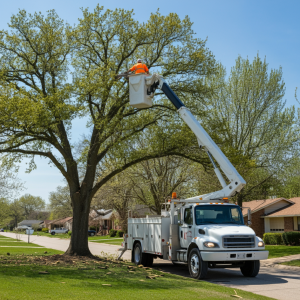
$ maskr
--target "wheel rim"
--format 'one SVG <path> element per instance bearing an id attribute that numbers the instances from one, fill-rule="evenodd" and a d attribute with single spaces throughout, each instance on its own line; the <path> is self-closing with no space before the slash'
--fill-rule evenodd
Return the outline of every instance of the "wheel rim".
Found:
<path id="1" fill-rule="evenodd" d="M 134 254 L 134 258 L 136 263 L 139 263 L 140 261 L 141 253 L 140 252 L 140 248 L 137 246 L 135 249 Z"/>
<path id="2" fill-rule="evenodd" d="M 199 269 L 199 259 L 198 255 L 194 254 L 193 254 L 191 258 L 190 264 L 192 273 L 196 275 L 198 273 Z"/>

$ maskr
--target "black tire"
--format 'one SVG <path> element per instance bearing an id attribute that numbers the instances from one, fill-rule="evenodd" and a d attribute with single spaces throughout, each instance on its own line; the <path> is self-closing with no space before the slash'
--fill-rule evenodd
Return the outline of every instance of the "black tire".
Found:
<path id="1" fill-rule="evenodd" d="M 242 273 L 245 277 L 256 277 L 258 275 L 260 268 L 260 261 L 258 260 L 254 260 L 256 261 L 246 261 L 243 267 L 240 268 L 240 269 Z"/>
<path id="2" fill-rule="evenodd" d="M 208 262 L 204 262 L 202 259 L 200 252 L 198 248 L 193 248 L 189 254 L 188 260 L 188 264 L 189 272 L 191 277 L 197 279 L 201 279 L 206 278 L 208 270 Z"/>
<path id="3" fill-rule="evenodd" d="M 94 236 L 96 234 L 92 233 L 91 232 L 90 236 Z"/>
<path id="4" fill-rule="evenodd" d="M 136 265 L 140 265 L 147 266 L 147 258 L 148 258 L 147 254 L 143 253 L 142 252 L 142 248 L 140 243 L 138 242 L 137 242 L 134 247 L 132 255 L 133 259 L 133 261 Z"/>
<path id="5" fill-rule="evenodd" d="M 51 235 L 55 235 L 55 232 L 51 232 Z"/>

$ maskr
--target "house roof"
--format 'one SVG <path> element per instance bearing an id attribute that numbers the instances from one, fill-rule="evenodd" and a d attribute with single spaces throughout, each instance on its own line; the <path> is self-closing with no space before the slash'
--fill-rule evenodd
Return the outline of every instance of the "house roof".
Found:
<path id="1" fill-rule="evenodd" d="M 48 225 L 51 224 L 64 224 L 69 221 L 73 219 L 73 217 L 67 217 L 65 218 L 53 220 L 52 221 L 48 223 Z"/>
<path id="2" fill-rule="evenodd" d="M 53 221 L 51 220 L 45 220 L 42 222 L 46 225 L 47 225 L 51 222 Z"/>
<path id="3" fill-rule="evenodd" d="M 113 212 L 111 212 L 103 216 L 101 216 L 102 221 L 103 220 L 109 220 L 112 216 Z"/>
<path id="4" fill-rule="evenodd" d="M 267 215 L 265 216 L 268 217 L 275 217 L 294 216 L 300 216 L 300 197 L 297 197 L 289 199 L 294 203 L 290 205 L 286 207 L 285 207 Z"/>
<path id="5" fill-rule="evenodd" d="M 30 226 L 34 224 L 40 224 L 44 222 L 40 220 L 24 220 L 18 224 L 19 226 L 23 225 L 28 226 Z"/>
<path id="6" fill-rule="evenodd" d="M 99 209 L 101 210 L 97 210 L 97 214 L 100 215 L 104 216 L 112 212 L 112 209 L 108 209 L 106 210 L 104 209 Z"/>
<path id="7" fill-rule="evenodd" d="M 287 201 L 287 204 L 292 204 L 294 203 L 291 198 L 290 200 L 285 198 L 277 198 L 273 199 L 257 200 L 255 200 L 247 202 L 243 202 L 243 212 L 244 216 L 247 212 L 247 211 L 246 207 L 251 209 L 251 213 L 253 213 L 259 210 L 263 209 L 280 201 L 283 200 Z M 245 210 L 244 208 L 245 206 Z"/>

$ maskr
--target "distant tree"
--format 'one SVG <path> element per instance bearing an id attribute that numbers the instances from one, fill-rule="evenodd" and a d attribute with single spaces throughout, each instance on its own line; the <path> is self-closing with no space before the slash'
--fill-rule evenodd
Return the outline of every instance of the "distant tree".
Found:
<path id="1" fill-rule="evenodd" d="M 262 61 L 257 55 L 251 63 L 248 59 L 238 58 L 227 79 L 225 69 L 220 64 L 218 74 L 209 78 L 211 85 L 217 87 L 213 95 L 203 100 L 196 111 L 199 116 L 204 115 L 202 119 L 203 126 L 207 129 L 213 139 L 218 143 L 246 181 L 247 185 L 236 197 L 240 206 L 243 201 L 251 200 L 261 194 L 258 190 L 266 185 L 269 180 L 273 180 L 282 169 L 290 164 L 293 157 L 298 150 L 297 145 L 299 141 L 299 129 L 296 125 L 295 107 L 285 108 L 284 94 L 285 90 L 281 67 L 277 70 L 273 69 L 269 72 L 266 60 Z"/>
<path id="2" fill-rule="evenodd" d="M 162 204 L 169 198 L 171 197 L 172 193 L 176 191 L 181 198 L 187 197 L 191 192 L 189 183 L 193 178 L 193 174 L 190 167 L 191 163 L 181 157 L 170 156 L 162 158 L 158 158 L 142 162 L 127 171 L 125 176 L 128 176 L 132 183 L 132 197 L 139 203 L 145 204 L 153 211 L 158 214 L 160 214 L 162 208 Z"/>
<path id="3" fill-rule="evenodd" d="M 287 167 L 282 169 L 282 172 L 278 174 L 277 178 L 280 183 L 280 185 L 275 185 L 271 187 L 275 194 L 285 198 L 300 197 L 300 158 L 298 157 L 294 157 L 293 160 L 292 164 L 291 164 Z"/>
<path id="4" fill-rule="evenodd" d="M 8 221 L 9 215 L 9 200 L 5 198 L 0 198 L 0 228 L 4 227 L 9 220 Z"/>
<path id="5" fill-rule="evenodd" d="M 51 211 L 51 217 L 55 219 L 57 219 L 71 216 L 72 214 L 71 198 L 68 186 L 58 186 L 56 190 L 56 191 L 50 193 L 49 200 L 49 208 Z"/>
<path id="6" fill-rule="evenodd" d="M 43 221 L 45 220 L 49 220 L 50 214 L 50 212 L 49 211 L 41 210 L 42 211 L 36 210 L 38 211 L 34 211 L 28 215 L 30 216 L 26 217 L 30 220 L 39 220 Z"/>
<path id="7" fill-rule="evenodd" d="M 25 194 L 24 196 L 20 197 L 18 201 L 15 202 L 17 206 L 18 204 L 21 209 L 22 213 L 22 214 L 27 220 L 31 214 L 36 211 L 40 211 L 44 209 L 45 207 L 45 202 L 42 198 L 38 196 L 34 196 L 29 194 Z"/>
<path id="8" fill-rule="evenodd" d="M 24 211 L 19 203 L 19 201 L 18 199 L 14 199 L 14 200 L 10 202 L 8 215 L 9 215 L 10 218 L 12 218 L 14 226 L 15 227 L 17 227 L 17 224 L 24 219 Z"/>

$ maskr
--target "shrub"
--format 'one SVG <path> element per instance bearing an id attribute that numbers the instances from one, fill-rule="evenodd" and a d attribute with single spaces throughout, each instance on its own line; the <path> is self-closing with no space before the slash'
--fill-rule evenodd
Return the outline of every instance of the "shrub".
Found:
<path id="1" fill-rule="evenodd" d="M 68 231 L 68 235 L 71 236 L 72 232 L 73 231 Z"/>
<path id="2" fill-rule="evenodd" d="M 284 232 L 282 235 L 283 240 L 286 246 L 287 245 L 292 245 L 290 246 L 300 245 L 300 232 L 297 232 L 291 231 L 289 232 Z"/>
<path id="3" fill-rule="evenodd" d="M 96 227 L 95 226 L 91 226 L 90 229 L 91 230 L 95 230 L 96 232 Z"/>
<path id="4" fill-rule="evenodd" d="M 120 230 L 118 230 L 116 234 L 116 237 L 123 237 L 124 233 L 124 231 Z"/>
<path id="5" fill-rule="evenodd" d="M 117 230 L 111 229 L 110 228 L 109 235 L 111 237 L 115 237 L 117 233 Z"/>
<path id="6" fill-rule="evenodd" d="M 280 233 L 265 233 L 263 236 L 263 240 L 266 245 L 282 245 L 283 243 L 282 234 Z"/>
<path id="7" fill-rule="evenodd" d="M 49 232 L 48 228 L 42 228 L 42 232 L 47 233 Z"/>

